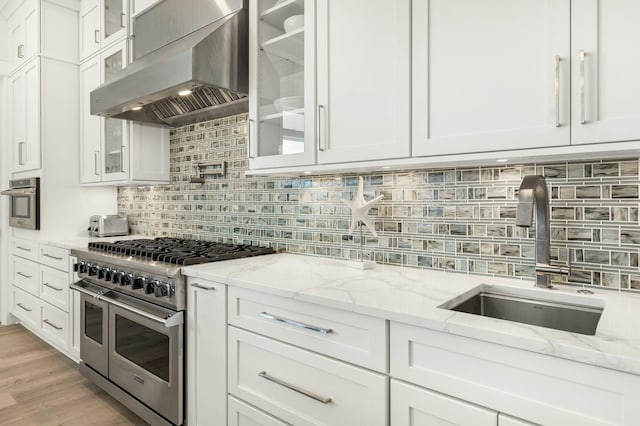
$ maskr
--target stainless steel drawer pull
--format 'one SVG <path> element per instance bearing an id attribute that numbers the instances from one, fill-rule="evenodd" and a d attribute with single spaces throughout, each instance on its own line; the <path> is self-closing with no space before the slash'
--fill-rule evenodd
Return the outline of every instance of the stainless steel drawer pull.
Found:
<path id="1" fill-rule="evenodd" d="M 95 175 L 99 175 L 100 173 L 99 168 L 100 170 L 99 163 L 100 163 L 99 156 L 100 152 L 99 151 L 95 151 L 94 154 L 94 173 Z"/>
<path id="2" fill-rule="evenodd" d="M 580 79 L 579 83 L 580 87 L 580 124 L 582 125 L 586 124 L 585 109 L 585 51 L 580 49 L 579 54 L 580 62 L 579 66 L 580 74 Z"/>
<path id="3" fill-rule="evenodd" d="M 58 326 L 46 319 L 44 319 L 43 322 L 48 325 L 52 327 L 57 330 L 62 330 L 63 328 Z"/>
<path id="4" fill-rule="evenodd" d="M 99 38 L 99 31 L 100 30 L 96 29 L 94 31 L 94 41 L 96 44 L 100 43 Z"/>
<path id="5" fill-rule="evenodd" d="M 63 260 L 63 257 L 59 257 L 51 255 L 47 253 L 44 253 L 43 256 L 56 260 Z"/>
<path id="6" fill-rule="evenodd" d="M 561 58 L 558 54 L 555 57 L 555 82 L 554 86 L 555 90 L 555 127 L 561 127 L 560 116 L 560 64 Z"/>
<path id="7" fill-rule="evenodd" d="M 24 310 L 25 311 L 30 312 L 33 310 L 31 309 L 26 307 L 21 303 L 17 303 L 17 306 Z"/>
<path id="8" fill-rule="evenodd" d="M 23 141 L 18 143 L 18 165 L 23 165 L 25 164 L 24 159 L 23 146 L 24 148 L 25 142 Z"/>
<path id="9" fill-rule="evenodd" d="M 25 278 L 29 278 L 28 279 L 32 278 L 32 276 L 21 272 L 17 272 L 17 274 Z"/>
<path id="10" fill-rule="evenodd" d="M 64 289 L 53 286 L 48 283 L 43 283 L 43 286 L 45 286 L 56 291 L 60 292 L 64 291 L 62 290 Z"/>
<path id="11" fill-rule="evenodd" d="M 191 286 L 197 288 L 204 290 L 210 291 L 217 290 L 213 287 L 207 287 L 197 283 L 192 283 Z"/>
<path id="12" fill-rule="evenodd" d="M 332 329 L 323 328 L 302 323 L 292 320 L 286 318 L 280 317 L 270 314 L 266 312 L 261 312 L 259 315 L 264 318 L 284 323 L 293 326 L 320 333 L 321 334 L 328 334 L 332 332 Z"/>
<path id="13" fill-rule="evenodd" d="M 31 252 L 33 250 L 31 249 L 20 246 L 16 246 L 16 248 L 27 252 Z"/>
<path id="14" fill-rule="evenodd" d="M 125 21 L 126 23 L 126 15 L 125 13 L 121 13 L 121 28 L 125 28 L 126 26 Z"/>
<path id="15" fill-rule="evenodd" d="M 19 44 L 18 47 L 18 51 L 17 55 L 20 59 L 24 58 L 24 51 L 23 53 L 24 46 L 23 44 Z"/>
<path id="16" fill-rule="evenodd" d="M 327 397 L 323 397 L 288 383 L 269 375 L 265 371 L 261 371 L 263 372 L 258 373 L 258 376 L 272 382 L 306 396 L 324 404 L 331 403 L 332 399 Z"/>

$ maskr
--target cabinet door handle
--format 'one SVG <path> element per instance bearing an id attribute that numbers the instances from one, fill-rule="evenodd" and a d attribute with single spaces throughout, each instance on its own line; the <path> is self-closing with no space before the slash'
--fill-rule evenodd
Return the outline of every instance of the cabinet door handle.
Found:
<path id="1" fill-rule="evenodd" d="M 24 160 L 23 147 L 25 143 L 24 141 L 18 143 L 18 165 L 24 165 Z"/>
<path id="2" fill-rule="evenodd" d="M 30 312 L 33 310 L 29 308 L 24 306 L 22 303 L 17 303 L 18 304 L 16 305 L 25 311 Z"/>
<path id="3" fill-rule="evenodd" d="M 43 256 L 56 260 L 58 260 L 60 261 L 64 259 L 61 257 L 54 256 L 47 253 L 44 253 Z"/>
<path id="4" fill-rule="evenodd" d="M 561 58 L 558 54 L 555 57 L 555 85 L 554 83 L 555 89 L 555 127 L 561 127 L 560 116 L 560 64 Z"/>
<path id="5" fill-rule="evenodd" d="M 217 288 L 204 286 L 203 285 L 196 283 L 192 283 L 191 286 L 197 288 L 204 290 L 211 291 L 217 290 L 215 289 Z"/>
<path id="6" fill-rule="evenodd" d="M 28 279 L 32 278 L 32 276 L 21 272 L 17 272 L 17 274 L 23 277 Z"/>
<path id="7" fill-rule="evenodd" d="M 48 283 L 43 283 L 43 286 L 47 287 L 55 291 L 62 292 L 63 290 L 64 289 L 53 286 Z"/>
<path id="8" fill-rule="evenodd" d="M 127 171 L 125 169 L 125 150 L 126 146 L 122 145 L 121 148 L 120 152 L 121 156 L 120 161 L 121 159 L 121 171 L 123 172 Z"/>
<path id="9" fill-rule="evenodd" d="M 326 141 L 322 137 L 324 136 L 326 139 L 326 129 L 322 132 L 323 123 L 326 123 L 326 116 L 325 106 L 320 104 L 317 107 L 317 128 L 318 150 L 321 151 L 325 151 L 327 148 Z M 324 115 L 325 119 L 322 121 L 322 115 Z"/>
<path id="10" fill-rule="evenodd" d="M 328 397 L 323 397 L 281 380 L 272 376 L 268 374 L 264 371 L 258 373 L 258 376 L 279 385 L 308 397 L 324 404 L 331 403 L 332 399 Z"/>
<path id="11" fill-rule="evenodd" d="M 248 144 L 248 154 L 249 158 L 255 158 L 255 151 L 253 147 L 254 143 L 254 140 L 252 128 L 254 121 L 253 119 L 249 119 L 248 122 L 247 132 Z"/>
<path id="12" fill-rule="evenodd" d="M 99 175 L 99 151 L 95 151 L 94 154 L 94 173 L 95 175 Z"/>
<path id="13" fill-rule="evenodd" d="M 586 124 L 586 120 L 585 113 L 586 115 L 585 106 L 585 57 L 586 55 L 584 50 L 580 50 L 579 53 L 580 65 L 579 63 L 580 75 L 580 124 L 582 125 Z"/>
<path id="14" fill-rule="evenodd" d="M 97 45 L 98 44 L 100 43 L 99 38 L 99 31 L 100 30 L 96 29 L 94 31 L 94 41 Z"/>
<path id="15" fill-rule="evenodd" d="M 24 51 L 23 53 L 24 46 L 23 44 L 19 44 L 18 47 L 17 55 L 20 59 L 24 58 Z"/>
<path id="16" fill-rule="evenodd" d="M 58 326 L 51 322 L 47 319 L 44 319 L 43 322 L 48 325 L 52 327 L 57 330 L 62 330 L 63 328 Z"/>
<path id="17" fill-rule="evenodd" d="M 264 318 L 275 321 L 280 322 L 285 324 L 312 331 L 322 334 L 328 334 L 332 332 L 332 329 L 323 328 L 307 324 L 302 323 L 297 321 L 281 317 L 270 314 L 267 312 L 262 312 L 258 314 Z"/>
<path id="18" fill-rule="evenodd" d="M 16 248 L 27 252 L 31 252 L 33 250 L 31 249 L 20 246 L 16 246 Z"/>

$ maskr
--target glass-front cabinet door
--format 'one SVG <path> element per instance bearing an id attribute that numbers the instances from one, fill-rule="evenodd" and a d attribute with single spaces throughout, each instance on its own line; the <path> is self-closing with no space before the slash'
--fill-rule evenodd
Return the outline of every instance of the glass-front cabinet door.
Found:
<path id="1" fill-rule="evenodd" d="M 250 168 L 257 169 L 311 165 L 315 162 L 316 116 L 322 113 L 322 107 L 315 106 L 315 51 L 314 47 L 315 27 L 314 0 L 250 0 L 250 83 L 251 81 L 248 131 Z"/>
<path id="2" fill-rule="evenodd" d="M 103 143 L 102 152 L 102 181 L 109 181 L 126 179 L 127 175 L 127 151 L 129 135 L 128 131 L 129 122 L 125 120 L 109 118 L 104 118 L 102 122 Z M 103 83 L 111 81 L 126 65 L 126 41 L 123 41 L 104 51 L 102 55 L 102 67 Z"/>
<path id="3" fill-rule="evenodd" d="M 103 40 L 103 47 L 118 39 L 126 35 L 128 22 L 129 18 L 128 13 L 128 0 L 103 0 L 103 29 L 104 35 Z"/>

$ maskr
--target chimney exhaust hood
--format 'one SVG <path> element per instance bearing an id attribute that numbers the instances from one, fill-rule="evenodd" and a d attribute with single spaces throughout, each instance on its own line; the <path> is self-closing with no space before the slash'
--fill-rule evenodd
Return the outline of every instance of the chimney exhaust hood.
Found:
<path id="1" fill-rule="evenodd" d="M 92 115 L 168 125 L 173 127 L 248 111 L 248 12 L 244 0 L 165 0 L 135 16 L 132 35 L 134 60 L 114 78 L 92 91 L 90 95 L 90 111 Z"/>

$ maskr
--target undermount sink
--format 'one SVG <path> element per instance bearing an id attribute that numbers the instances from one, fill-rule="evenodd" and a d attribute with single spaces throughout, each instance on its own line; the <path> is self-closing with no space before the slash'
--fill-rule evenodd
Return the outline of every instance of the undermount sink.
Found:
<path id="1" fill-rule="evenodd" d="M 489 285 L 481 285 L 445 303 L 439 307 L 445 309 L 521 323 L 588 335 L 595 335 L 598 323 L 604 309 L 604 301 L 600 299 L 558 292 L 550 289 L 526 289 Z"/>

